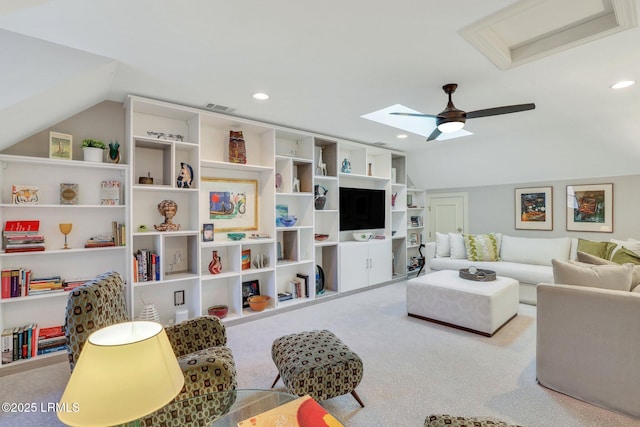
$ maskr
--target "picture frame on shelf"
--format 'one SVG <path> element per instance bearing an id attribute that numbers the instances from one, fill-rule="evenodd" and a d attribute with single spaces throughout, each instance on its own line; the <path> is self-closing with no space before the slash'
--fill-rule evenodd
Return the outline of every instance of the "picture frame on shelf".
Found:
<path id="1" fill-rule="evenodd" d="M 60 183 L 60 205 L 78 205 L 78 197 L 79 185 L 76 183 Z"/>
<path id="2" fill-rule="evenodd" d="M 215 227 L 218 232 L 253 230 L 258 230 L 258 180 L 244 179 L 221 178 L 201 177 L 202 192 L 207 198 L 207 202 L 209 219 L 214 220 Z"/>
<path id="3" fill-rule="evenodd" d="M 607 183 L 605 184 L 567 185 L 566 190 L 567 203 L 566 222 L 567 231 L 579 231 L 602 232 L 613 233 L 613 183 Z"/>
<path id="4" fill-rule="evenodd" d="M 242 308 L 249 308 L 248 297 L 255 295 L 260 295 L 260 291 L 259 280 L 255 279 L 257 280 L 253 280 L 242 282 Z"/>
<path id="5" fill-rule="evenodd" d="M 50 132 L 49 139 L 49 158 L 54 159 L 68 160 L 72 160 L 72 156 L 73 146 L 72 142 L 73 138 L 72 135 L 56 132 Z"/>
<path id="6" fill-rule="evenodd" d="M 186 304 L 185 303 L 185 291 L 183 290 L 176 290 L 178 291 L 174 291 L 174 306 L 178 306 Z"/>
<path id="7" fill-rule="evenodd" d="M 215 228 L 213 223 L 205 223 L 204 225 L 203 223 L 202 234 L 202 241 L 205 242 L 210 242 L 214 241 L 214 232 Z"/>
<path id="8" fill-rule="evenodd" d="M 515 229 L 524 230 L 542 230 L 549 231 L 553 230 L 553 189 L 550 185 L 543 187 L 516 188 L 514 197 L 515 203 Z"/>
<path id="9" fill-rule="evenodd" d="M 18 185 L 14 184 L 12 187 L 12 204 L 19 205 L 38 205 L 39 196 L 38 194 L 39 190 L 37 186 L 29 185 Z"/>

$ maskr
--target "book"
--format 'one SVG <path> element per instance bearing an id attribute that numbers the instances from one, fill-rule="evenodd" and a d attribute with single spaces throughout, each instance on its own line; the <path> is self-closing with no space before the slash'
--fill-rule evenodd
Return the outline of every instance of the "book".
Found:
<path id="1" fill-rule="evenodd" d="M 40 220 L 14 220 L 12 221 L 6 221 L 5 223 L 4 234 L 19 232 L 36 232 L 36 235 L 39 231 Z M 21 233 L 24 234 L 28 233 Z"/>
<path id="2" fill-rule="evenodd" d="M 79 188 L 78 184 L 74 183 L 60 183 L 60 205 L 78 205 L 78 192 Z"/>
<path id="3" fill-rule="evenodd" d="M 1 349 L 2 353 L 2 364 L 7 364 L 13 362 L 13 328 L 5 328 L 2 333 L 1 338 L 2 345 Z"/>
<path id="4" fill-rule="evenodd" d="M 101 181 L 100 192 L 100 205 L 120 205 L 120 196 L 121 182 L 114 180 Z"/>
<path id="5" fill-rule="evenodd" d="M 242 270 L 246 270 L 251 268 L 251 250 L 249 249 L 244 249 L 243 251 L 242 249 L 241 260 L 241 266 Z"/>
<path id="6" fill-rule="evenodd" d="M 38 187 L 30 185 L 17 185 L 13 184 L 12 187 L 12 204 L 23 204 L 34 205 L 38 204 Z"/>
<path id="7" fill-rule="evenodd" d="M 9 269 L 2 269 L 1 274 L 1 298 L 3 299 L 12 297 L 11 296 L 11 270 Z"/>
<path id="8" fill-rule="evenodd" d="M 305 395 L 292 401 L 288 402 L 273 409 L 266 411 L 237 423 L 237 427 L 271 427 L 275 426 L 300 427 L 315 427 L 320 426 L 345 427 L 337 419 L 330 414 L 309 395 Z"/>
<path id="9" fill-rule="evenodd" d="M 304 295 L 305 297 L 309 297 L 309 277 L 310 276 L 299 273 L 296 276 L 301 279 L 302 279 L 303 283 L 303 289 Z"/>

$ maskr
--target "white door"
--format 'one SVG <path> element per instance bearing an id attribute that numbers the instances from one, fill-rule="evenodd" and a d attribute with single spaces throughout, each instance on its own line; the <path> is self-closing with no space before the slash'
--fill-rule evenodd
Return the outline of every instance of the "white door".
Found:
<path id="1" fill-rule="evenodd" d="M 444 193 L 440 194 L 427 195 L 427 204 L 429 211 L 429 225 L 428 240 L 431 241 L 435 240 L 435 232 L 446 233 L 460 233 L 465 232 L 468 227 L 468 215 L 467 211 L 468 201 L 468 193 Z"/>
<path id="2" fill-rule="evenodd" d="M 340 270 L 339 287 L 339 292 L 344 292 L 364 287 L 368 285 L 369 257 L 368 243 L 364 242 L 344 242 L 339 245 Z"/>

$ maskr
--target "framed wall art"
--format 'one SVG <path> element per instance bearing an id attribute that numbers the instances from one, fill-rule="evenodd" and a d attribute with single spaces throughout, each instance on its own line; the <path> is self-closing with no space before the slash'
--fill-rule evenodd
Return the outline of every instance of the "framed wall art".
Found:
<path id="1" fill-rule="evenodd" d="M 260 291 L 259 280 L 253 280 L 249 281 L 242 282 L 242 298 L 243 308 L 249 308 L 248 297 L 255 295 L 260 295 Z"/>
<path id="2" fill-rule="evenodd" d="M 211 178 L 203 177 L 201 181 L 202 189 L 201 193 L 207 196 L 208 218 L 214 222 L 216 232 L 258 230 L 258 180 L 220 178 Z"/>
<path id="3" fill-rule="evenodd" d="M 606 232 L 613 233 L 613 184 L 567 185 L 567 231 L 573 231 Z"/>
<path id="4" fill-rule="evenodd" d="M 49 145 L 49 158 L 55 159 L 72 160 L 72 135 L 55 132 L 50 132 Z"/>
<path id="5" fill-rule="evenodd" d="M 553 230 L 553 194 L 552 187 L 547 187 L 515 188 L 515 229 L 528 230 Z"/>

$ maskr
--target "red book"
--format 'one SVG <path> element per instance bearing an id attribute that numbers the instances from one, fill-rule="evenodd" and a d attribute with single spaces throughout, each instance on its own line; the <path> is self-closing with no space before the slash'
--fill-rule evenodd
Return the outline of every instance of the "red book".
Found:
<path id="1" fill-rule="evenodd" d="M 27 252 L 42 251 L 46 250 L 45 249 L 45 248 L 41 246 L 37 247 L 30 247 L 24 248 L 26 247 L 12 248 L 7 248 L 5 249 L 5 253 Z"/>
<path id="2" fill-rule="evenodd" d="M 1 298 L 5 299 L 6 298 L 10 298 L 11 296 L 11 270 L 7 269 L 3 269 L 1 272 Z"/>
<path id="3" fill-rule="evenodd" d="M 17 221 L 6 221 L 5 226 L 5 231 L 11 232 L 22 231 L 39 231 L 39 226 L 40 220 L 19 220 Z"/>
<path id="4" fill-rule="evenodd" d="M 65 334 L 63 328 L 63 326 L 54 326 L 52 327 L 40 328 L 38 335 L 38 337 L 43 339 L 57 337 L 66 335 Z"/>

